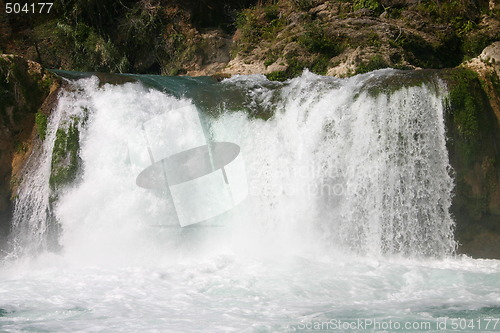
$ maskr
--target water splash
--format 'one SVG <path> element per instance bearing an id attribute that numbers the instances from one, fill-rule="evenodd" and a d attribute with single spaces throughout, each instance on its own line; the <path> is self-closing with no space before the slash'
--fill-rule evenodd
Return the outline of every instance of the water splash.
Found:
<path id="1" fill-rule="evenodd" d="M 366 82 L 377 78 L 377 73 L 345 80 L 338 80 L 305 73 L 301 78 L 292 81 L 280 90 L 280 96 L 274 106 L 278 113 L 268 122 L 235 123 L 238 115 L 227 115 L 219 120 L 218 133 L 223 133 L 219 139 L 238 140 L 251 164 L 249 175 L 254 183 L 254 195 L 264 199 L 259 202 L 259 210 L 268 211 L 260 219 L 265 222 L 278 225 L 278 234 L 289 234 L 294 228 L 296 233 L 295 242 L 302 243 L 309 234 L 308 243 L 320 238 L 323 243 L 363 254 L 401 254 L 409 256 L 440 256 L 451 254 L 456 246 L 453 236 L 454 223 L 449 213 L 453 186 L 446 147 L 442 97 L 444 89 L 436 82 L 399 88 L 389 92 L 371 93 Z M 394 72 L 378 72 L 381 85 Z M 236 79 L 237 84 L 249 79 Z"/>
<path id="2" fill-rule="evenodd" d="M 95 78 L 75 82 L 77 89 L 69 89 L 59 98 L 59 106 L 51 118 L 43 151 L 27 174 L 16 205 L 14 235 L 18 244 L 43 242 L 47 227 L 51 150 L 55 130 L 65 118 L 84 108 L 90 112 L 86 128 L 82 130 L 80 157 L 83 163 L 80 182 L 60 193 L 54 214 L 62 227 L 60 242 L 67 257 L 79 261 L 127 262 L 173 258 L 189 253 L 194 256 L 213 251 L 244 251 L 248 253 L 323 253 L 327 251 L 343 251 L 374 255 L 401 254 L 407 256 L 444 256 L 453 253 L 456 245 L 453 236 L 454 223 L 449 213 L 453 186 L 446 148 L 443 115 L 442 87 L 431 78 L 425 83 L 413 84 L 384 91 L 384 83 L 405 76 L 395 71 L 380 71 L 344 80 L 317 76 L 307 72 L 300 77 L 282 84 L 271 83 L 261 76 L 234 77 L 220 84 L 206 83 L 195 97 L 176 97 L 133 83 L 99 86 Z M 171 207 L 160 195 L 135 186 L 134 167 L 126 157 L 129 135 L 144 122 L 168 111 L 195 105 L 206 114 L 210 133 L 214 140 L 233 142 L 241 146 L 249 182 L 249 197 L 236 209 L 218 219 L 218 225 L 226 228 L 173 228 L 169 222 Z M 268 121 L 257 119 L 262 114 L 274 115 Z"/>

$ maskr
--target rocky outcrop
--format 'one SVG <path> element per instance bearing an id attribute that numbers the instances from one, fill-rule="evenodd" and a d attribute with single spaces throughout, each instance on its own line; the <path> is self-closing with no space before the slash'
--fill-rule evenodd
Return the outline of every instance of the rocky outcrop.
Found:
<path id="1" fill-rule="evenodd" d="M 500 126 L 500 41 L 498 41 L 493 43 L 484 49 L 479 56 L 472 59 L 464 63 L 462 66 L 470 69 L 476 72 L 483 84 L 483 88 L 487 94 L 492 108 L 495 114 L 498 123 Z"/>
<path id="2" fill-rule="evenodd" d="M 289 1 L 283 0 L 246 9 L 241 13 L 233 39 L 233 59 L 223 71 L 232 74 L 266 73 L 271 79 L 286 79 L 300 74 L 304 66 L 317 73 L 343 77 L 387 67 L 403 69 L 432 68 L 448 68 L 458 66 L 464 58 L 476 56 L 486 46 L 500 38 L 499 30 L 498 5 L 481 1 L 451 1 L 447 2 L 399 1 Z"/>
<path id="3" fill-rule="evenodd" d="M 212 75 L 219 72 L 226 75 L 260 73 L 270 74 L 271 79 L 286 79 L 300 74 L 304 67 L 319 74 L 347 76 L 385 67 L 406 69 L 423 68 L 447 68 L 459 65 L 463 59 L 477 56 L 485 46 L 500 38 L 499 5 L 492 1 L 479 0 L 425 1 L 403 0 L 357 0 L 345 1 L 295 0 L 264 1 L 244 0 L 225 2 L 221 0 L 193 1 L 154 1 L 84 2 L 72 0 L 54 4 L 54 15 L 41 16 L 32 21 L 0 12 L 0 51 L 18 54 L 41 63 L 44 67 L 85 71 L 146 73 L 170 75 Z"/>
<path id="4" fill-rule="evenodd" d="M 455 172 L 456 188 L 453 202 L 452 211 L 457 223 L 456 234 L 457 239 L 460 243 L 460 252 L 476 257 L 500 259 L 500 249 L 498 245 L 500 240 L 500 120 L 499 98 L 500 92 L 499 86 L 500 62 L 500 42 L 497 42 L 484 49 L 480 56 L 464 63 L 461 67 L 454 70 L 448 70 L 445 75 L 450 93 L 450 101 L 447 116 L 448 148 L 450 156 L 450 160 Z"/>
<path id="5" fill-rule="evenodd" d="M 50 112 L 51 104 L 56 100 L 58 84 L 56 77 L 45 71 L 40 64 L 12 55 L 0 55 L 0 248 L 9 230 L 12 210 L 12 204 L 15 194 L 15 190 L 20 181 L 20 171 L 33 146 L 33 140 L 39 140 L 46 127 L 46 118 Z"/>

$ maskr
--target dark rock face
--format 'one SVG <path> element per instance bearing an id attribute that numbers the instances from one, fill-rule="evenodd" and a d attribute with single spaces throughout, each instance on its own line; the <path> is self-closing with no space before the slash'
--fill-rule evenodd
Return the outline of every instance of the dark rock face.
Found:
<path id="1" fill-rule="evenodd" d="M 450 162 L 454 170 L 456 186 L 451 210 L 456 222 L 456 238 L 460 244 L 459 252 L 475 257 L 500 259 L 500 250 L 498 243 L 500 236 L 500 145 L 500 126 L 488 97 L 483 88 L 486 84 L 475 72 L 465 69 L 446 70 L 443 74 L 447 81 L 450 94 L 448 109 L 446 115 L 447 140 Z"/>

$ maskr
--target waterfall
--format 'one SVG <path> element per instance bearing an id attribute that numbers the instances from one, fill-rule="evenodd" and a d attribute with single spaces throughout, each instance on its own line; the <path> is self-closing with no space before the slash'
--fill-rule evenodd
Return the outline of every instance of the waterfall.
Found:
<path id="1" fill-rule="evenodd" d="M 66 255 L 77 260 L 141 261 L 145 252 L 150 257 L 176 256 L 183 251 L 223 251 L 232 250 L 256 252 L 302 253 L 310 251 L 339 251 L 364 255 L 445 256 L 453 253 L 456 246 L 453 236 L 454 222 L 449 212 L 453 185 L 446 147 L 443 114 L 444 87 L 432 76 L 419 83 L 402 81 L 407 74 L 392 70 L 382 70 L 348 79 L 321 77 L 305 71 L 302 76 L 283 83 L 270 82 L 260 75 L 234 77 L 219 83 L 194 79 L 133 76 L 138 82 L 119 85 L 100 84 L 95 77 L 70 82 L 59 98 L 59 102 L 50 119 L 46 138 L 41 148 L 30 159 L 16 200 L 13 227 L 13 244 L 33 251 L 46 248 L 50 225 L 58 226 L 58 241 Z M 248 186 L 248 197 L 229 212 L 191 228 L 181 228 L 172 221 L 172 204 L 160 193 L 136 186 L 136 177 L 143 166 L 135 164 L 129 157 L 130 144 L 141 144 L 133 140 L 142 124 L 163 114 L 172 114 L 170 126 L 186 130 L 182 115 L 174 116 L 175 110 L 190 110 L 202 113 L 211 140 L 236 143 L 241 149 Z M 58 127 L 67 129 L 74 118 L 89 117 L 80 123 L 79 178 L 72 184 L 56 189 L 49 187 L 53 148 Z M 166 130 L 162 138 L 173 145 L 195 139 Z"/>
<path id="2" fill-rule="evenodd" d="M 88 104 L 84 91 L 74 91 L 70 89 L 61 91 L 57 104 L 48 119 L 46 135 L 43 140 L 35 142 L 35 146 L 22 171 L 21 178 L 21 183 L 15 197 L 12 227 L 12 234 L 10 238 L 11 256 L 17 257 L 26 254 L 33 254 L 42 250 L 53 249 L 57 247 L 59 227 L 54 215 L 52 204 L 58 195 L 50 185 L 54 147 L 58 130 L 67 130 L 75 117 L 81 117 L 84 106 Z"/>

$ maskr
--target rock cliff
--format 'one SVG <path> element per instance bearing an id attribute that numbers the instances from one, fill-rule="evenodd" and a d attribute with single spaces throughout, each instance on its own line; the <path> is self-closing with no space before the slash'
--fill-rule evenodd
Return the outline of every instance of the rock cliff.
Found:
<path id="1" fill-rule="evenodd" d="M 26 158 L 31 152 L 33 146 L 33 140 L 39 140 L 45 129 L 47 116 L 50 112 L 52 103 L 56 100 L 58 84 L 58 80 L 51 74 L 45 71 L 40 64 L 13 55 L 0 55 L 0 245 L 2 243 L 9 230 L 13 200 L 15 196 L 15 191 L 21 177 L 20 172 Z"/>

